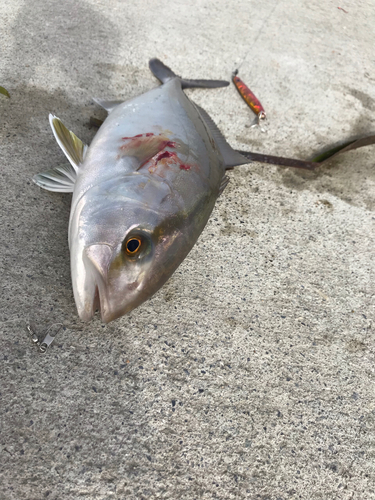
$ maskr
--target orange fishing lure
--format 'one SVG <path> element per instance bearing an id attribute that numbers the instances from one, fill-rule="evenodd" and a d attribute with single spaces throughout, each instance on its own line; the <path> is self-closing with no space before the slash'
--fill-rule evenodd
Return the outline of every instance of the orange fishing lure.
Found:
<path id="1" fill-rule="evenodd" d="M 255 95 L 247 86 L 237 75 L 237 71 L 235 71 L 233 75 L 232 80 L 238 91 L 242 97 L 248 105 L 257 116 L 258 120 L 263 120 L 267 117 L 264 109 L 262 105 L 258 99 Z"/>

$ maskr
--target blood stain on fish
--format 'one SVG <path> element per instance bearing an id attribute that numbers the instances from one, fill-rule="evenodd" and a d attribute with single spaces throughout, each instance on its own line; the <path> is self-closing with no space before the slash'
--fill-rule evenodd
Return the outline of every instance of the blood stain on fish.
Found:
<path id="1" fill-rule="evenodd" d="M 158 153 L 167 147 L 172 148 L 177 148 L 178 146 L 177 142 L 170 141 L 168 137 L 163 134 L 155 135 L 152 133 L 147 133 L 143 134 L 138 134 L 132 137 L 122 137 L 122 141 L 127 141 L 119 147 L 119 154 L 117 158 L 118 160 L 127 156 L 134 156 L 140 161 L 140 168 Z"/>
<path id="2" fill-rule="evenodd" d="M 153 133 L 146 133 L 128 137 L 122 137 L 122 141 L 127 141 L 120 146 L 120 153 L 118 159 L 127 156 L 134 156 L 139 160 L 140 164 L 137 170 L 147 165 L 149 172 L 164 177 L 166 170 L 173 166 L 177 166 L 182 170 L 186 171 L 190 170 L 191 166 L 182 162 L 175 152 L 165 150 L 165 148 L 176 149 L 180 147 L 178 143 L 170 140 L 167 136 L 162 133 L 157 135 Z"/>
<path id="3" fill-rule="evenodd" d="M 159 176 L 164 177 L 166 170 L 174 166 L 179 166 L 180 170 L 186 171 L 190 170 L 191 166 L 182 162 L 175 152 L 168 151 L 164 151 L 159 153 L 152 159 L 148 169 L 150 173 L 154 173 Z"/>
<path id="4" fill-rule="evenodd" d="M 170 158 L 176 156 L 176 154 L 168 151 L 164 151 L 166 152 L 159 153 L 156 158 L 155 161 L 157 162 L 163 159 L 164 158 Z"/>

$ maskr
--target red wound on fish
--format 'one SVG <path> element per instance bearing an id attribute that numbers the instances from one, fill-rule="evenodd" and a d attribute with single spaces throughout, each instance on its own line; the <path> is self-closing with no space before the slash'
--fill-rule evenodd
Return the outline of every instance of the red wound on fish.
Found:
<path id="1" fill-rule="evenodd" d="M 172 164 L 179 164 L 179 168 L 186 171 L 190 170 L 191 166 L 186 164 L 182 164 L 176 153 L 168 151 L 165 151 L 158 154 L 155 159 L 155 166 L 160 161 L 166 158 L 170 158 L 174 159 Z M 171 165 L 168 161 L 167 163 L 167 167 L 171 166 Z"/>
<path id="2" fill-rule="evenodd" d="M 181 170 L 187 171 L 191 169 L 192 165 L 184 164 L 175 152 L 169 151 L 159 151 L 150 161 L 148 167 L 148 171 L 152 174 L 159 175 L 160 177 L 164 177 L 169 169 L 177 167 Z"/>
<path id="3" fill-rule="evenodd" d="M 159 153 L 156 158 L 155 161 L 157 162 L 163 159 L 164 158 L 170 158 L 175 156 L 176 158 L 176 154 L 168 151 L 164 151 L 166 152 Z"/>
<path id="4" fill-rule="evenodd" d="M 136 157 L 139 161 L 139 165 L 138 170 L 147 165 L 148 172 L 163 176 L 166 171 L 174 166 L 178 167 L 182 170 L 190 170 L 190 165 L 183 164 L 175 152 L 166 150 L 166 148 L 175 149 L 179 148 L 179 143 L 169 140 L 166 134 L 161 133 L 157 135 L 150 133 L 138 134 L 132 137 L 123 137 L 121 141 L 127 141 L 119 147 L 119 159 L 125 156 L 131 156 Z"/>

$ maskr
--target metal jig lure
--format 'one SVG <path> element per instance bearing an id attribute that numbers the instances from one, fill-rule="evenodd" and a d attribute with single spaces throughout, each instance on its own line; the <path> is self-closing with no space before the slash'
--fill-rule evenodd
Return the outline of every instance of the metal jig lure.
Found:
<path id="1" fill-rule="evenodd" d="M 260 101 L 245 83 L 237 76 L 239 70 L 235 70 L 232 76 L 232 80 L 237 89 L 241 96 L 255 114 L 257 115 L 252 125 L 253 126 L 260 125 L 260 121 L 265 120 L 266 118 L 266 113 Z"/>

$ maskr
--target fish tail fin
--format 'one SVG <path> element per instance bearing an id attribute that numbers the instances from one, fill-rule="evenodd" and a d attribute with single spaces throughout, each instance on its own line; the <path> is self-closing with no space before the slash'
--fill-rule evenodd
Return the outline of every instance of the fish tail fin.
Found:
<path id="1" fill-rule="evenodd" d="M 149 61 L 149 67 L 154 76 L 159 79 L 163 84 L 174 78 L 180 78 L 182 89 L 193 88 L 214 88 L 225 87 L 229 85 L 229 81 L 217 80 L 206 80 L 198 79 L 200 80 L 183 79 L 177 75 L 167 66 L 158 59 L 154 58 Z"/>
<path id="2" fill-rule="evenodd" d="M 252 161 L 259 161 L 257 162 L 272 164 L 284 167 L 291 167 L 309 170 L 313 170 L 331 160 L 339 154 L 343 153 L 363 147 L 375 144 L 375 134 L 357 139 L 352 139 L 319 154 L 309 161 L 281 157 L 261 154 L 257 153 L 241 151 L 236 152 Z"/>

